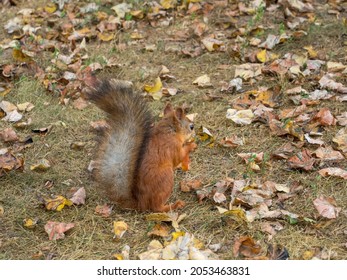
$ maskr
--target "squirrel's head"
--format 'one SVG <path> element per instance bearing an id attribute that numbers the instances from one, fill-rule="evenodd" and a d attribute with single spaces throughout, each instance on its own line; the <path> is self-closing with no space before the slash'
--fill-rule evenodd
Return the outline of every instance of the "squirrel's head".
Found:
<path id="1" fill-rule="evenodd" d="M 175 110 L 170 103 L 168 104 L 167 104 L 164 110 L 164 119 L 166 119 L 173 123 L 172 124 L 174 129 L 177 134 L 181 134 L 184 138 L 184 142 L 191 142 L 193 138 L 195 135 L 194 127 L 194 123 L 188 118 L 187 117 L 182 107 L 177 107 Z"/>

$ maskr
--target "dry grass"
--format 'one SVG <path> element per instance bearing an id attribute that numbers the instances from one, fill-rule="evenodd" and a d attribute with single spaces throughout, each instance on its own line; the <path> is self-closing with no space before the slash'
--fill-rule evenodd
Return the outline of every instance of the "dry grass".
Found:
<path id="1" fill-rule="evenodd" d="M 180 224 L 182 230 L 192 233 L 206 245 L 220 243 L 224 246 L 217 254 L 222 259 L 233 259 L 232 248 L 235 237 L 248 235 L 259 241 L 265 253 L 268 244 L 278 244 L 287 248 L 291 259 L 302 259 L 305 251 L 315 248 L 323 249 L 330 254 L 328 258 L 347 259 L 346 240 L 347 219 L 346 215 L 347 195 L 346 181 L 335 178 L 320 178 L 316 172 L 308 173 L 286 169 L 285 162 L 269 160 L 260 173 L 251 173 L 235 154 L 241 152 L 265 152 L 270 154 L 277 148 L 292 139 L 273 136 L 265 125 L 257 123 L 246 126 L 238 126 L 225 119 L 225 112 L 236 95 L 220 94 L 220 81 L 229 81 L 233 76 L 231 71 L 219 69 L 219 65 L 236 63 L 227 53 L 204 54 L 196 58 L 188 58 L 164 51 L 169 42 L 162 40 L 164 34 L 180 25 L 179 19 L 169 30 L 158 29 L 156 35 L 146 39 L 146 43 L 155 43 L 160 47 L 154 53 L 144 52 L 141 44 L 129 46 L 125 51 L 114 51 L 108 43 L 90 45 L 90 61 L 97 61 L 101 56 L 117 58 L 122 67 L 105 70 L 99 76 L 120 78 L 132 81 L 139 91 L 144 83 L 153 81 L 162 65 L 166 65 L 177 79 L 169 84 L 182 92 L 176 96 L 148 103 L 157 117 L 167 100 L 176 105 L 191 105 L 191 112 L 197 113 L 196 126 L 206 126 L 217 139 L 234 134 L 245 139 L 245 145 L 232 150 L 216 145 L 212 148 L 201 143 L 192 157 L 191 171 L 187 173 L 176 172 L 176 188 L 170 200 L 182 199 L 188 203 L 180 212 L 188 215 Z M 30 259 L 34 258 L 75 259 L 109 259 L 127 244 L 131 247 L 130 256 L 133 260 L 145 250 L 151 239 L 146 235 L 153 225 L 145 220 L 145 213 L 114 208 L 110 217 L 104 218 L 94 214 L 96 205 L 108 202 L 98 194 L 87 168 L 92 156 L 95 144 L 94 134 L 90 129 L 89 122 L 104 117 L 92 104 L 80 112 L 71 105 L 63 106 L 58 103 L 58 97 L 49 95 L 35 79 L 23 76 L 5 99 L 13 103 L 32 102 L 35 106 L 33 111 L 24 115 L 33 119 L 32 127 L 17 132 L 21 140 L 31 134 L 35 143 L 23 151 L 26 164 L 24 173 L 14 172 L 0 178 L 0 203 L 6 212 L 0 217 L 0 259 Z M 301 216 L 318 220 L 315 225 L 302 221 L 292 226 L 286 219 L 281 221 L 285 228 L 268 241 L 267 235 L 260 231 L 260 221 L 234 229 L 224 221 L 209 199 L 198 205 L 195 193 L 181 193 L 178 188 L 180 180 L 199 179 L 207 186 L 227 177 L 240 179 L 247 177 L 254 181 L 272 180 L 282 184 L 300 180 L 305 189 L 300 195 L 286 201 L 282 207 Z M 341 24 L 330 21 L 327 25 L 308 27 L 308 36 L 284 44 L 275 49 L 276 53 L 300 52 L 303 46 L 312 44 L 322 55 L 344 63 L 346 59 L 340 40 L 343 32 Z M 86 205 L 66 207 L 62 212 L 47 212 L 37 199 L 37 195 L 66 194 L 69 188 L 84 186 L 87 192 Z M 337 203 L 343 209 L 338 219 L 330 221 L 319 218 L 312 202 L 320 194 L 335 196 Z M 74 227 L 63 240 L 49 241 L 43 227 L 48 220 L 77 223 Z M 130 228 L 120 241 L 114 241 L 112 231 L 112 222 L 124 219 Z M 30 165 L 42 158 L 48 158 L 54 165 L 45 173 L 36 173 L 29 170 Z M 210 76 L 214 87 L 209 89 L 199 89 L 191 83 L 196 77 L 206 73 Z M 291 81 L 274 77 L 268 77 L 258 84 L 279 84 L 284 88 L 291 87 Z M 325 101 L 321 107 L 328 106 L 335 115 L 345 110 L 345 105 Z M 32 230 L 23 227 L 23 218 L 39 218 L 39 225 Z M 45 127 L 53 125 L 52 131 L 45 137 L 33 134 L 30 129 Z M 70 144 L 76 141 L 87 142 L 83 150 L 77 151 L 70 148 Z M 329 144 L 338 129 L 334 128 L 324 132 L 324 138 Z M 210 102 L 203 98 L 207 92 L 219 95 L 223 98 Z M 129 40 L 128 34 L 120 34 L 120 42 Z M 52 188 L 44 187 L 47 180 L 55 182 Z M 0 121 L 0 130 L 11 125 Z M 246 88 L 254 88 L 259 85 L 246 85 Z M 289 101 L 284 98 L 284 104 L 289 105 Z"/>

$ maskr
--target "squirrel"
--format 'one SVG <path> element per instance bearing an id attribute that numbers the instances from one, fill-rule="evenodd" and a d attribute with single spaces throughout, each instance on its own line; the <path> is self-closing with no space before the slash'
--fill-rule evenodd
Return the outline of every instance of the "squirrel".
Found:
<path id="1" fill-rule="evenodd" d="M 100 189 L 104 190 L 108 198 L 114 203 L 123 208 L 136 209 L 142 211 L 167 212 L 171 210 L 183 208 L 186 204 L 181 199 L 172 204 L 166 204 L 173 190 L 174 182 L 174 170 L 180 165 L 184 171 L 189 170 L 189 154 L 198 146 L 191 140 L 194 135 L 194 125 L 186 116 L 183 109 L 179 107 L 175 109 L 169 104 L 165 107 L 163 118 L 152 127 L 153 118 L 143 97 L 133 91 L 131 82 L 112 80 L 95 80 L 94 84 L 86 92 L 86 97 L 98 107 L 107 113 L 107 128 L 101 137 L 96 157 L 94 175 Z"/>

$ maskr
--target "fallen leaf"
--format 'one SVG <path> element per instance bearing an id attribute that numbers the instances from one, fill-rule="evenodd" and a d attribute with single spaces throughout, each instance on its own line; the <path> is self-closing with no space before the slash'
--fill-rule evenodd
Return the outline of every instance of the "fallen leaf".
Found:
<path id="1" fill-rule="evenodd" d="M 77 205 L 81 205 L 85 204 L 86 192 L 84 187 L 82 187 L 78 189 L 73 195 L 70 199 L 71 200 L 73 204 Z"/>
<path id="2" fill-rule="evenodd" d="M 170 229 L 166 224 L 162 223 L 157 223 L 147 234 L 147 236 L 151 237 L 155 236 L 160 237 L 168 237 L 170 234 Z"/>
<path id="3" fill-rule="evenodd" d="M 38 163 L 30 166 L 30 170 L 38 172 L 41 172 L 46 171 L 51 168 L 51 163 L 46 159 L 40 159 Z"/>
<path id="4" fill-rule="evenodd" d="M 335 118 L 337 118 L 337 120 L 338 124 L 342 126 L 347 126 L 347 112 L 345 112 L 343 113 Z"/>
<path id="5" fill-rule="evenodd" d="M 235 78 L 238 77 L 240 77 L 244 79 L 245 80 L 249 80 L 247 79 L 253 78 L 262 74 L 261 73 L 262 64 L 255 64 L 247 63 L 249 64 L 245 64 L 237 65 L 235 67 Z"/>
<path id="6" fill-rule="evenodd" d="M 323 140 L 319 139 L 315 139 L 311 137 L 310 136 L 307 132 L 304 136 L 308 143 L 313 144 L 319 145 L 323 145 L 326 143 Z"/>
<path id="7" fill-rule="evenodd" d="M 314 120 L 318 121 L 321 125 L 325 126 L 336 125 L 336 120 L 328 108 L 323 108 L 314 116 L 313 120 Z"/>
<path id="8" fill-rule="evenodd" d="M 31 229 L 36 227 L 38 222 L 38 219 L 35 219 L 27 218 L 23 220 L 23 226 L 27 228 Z"/>
<path id="9" fill-rule="evenodd" d="M 60 211 L 66 206 L 70 206 L 73 204 L 71 200 L 68 199 L 63 196 L 59 195 L 56 196 L 52 198 L 48 198 L 41 196 L 39 196 L 39 200 L 45 205 L 45 207 L 47 210 Z"/>
<path id="10" fill-rule="evenodd" d="M 79 110 L 82 110 L 88 106 L 88 103 L 84 98 L 80 97 L 78 98 L 77 99 L 73 101 L 73 107 Z"/>
<path id="11" fill-rule="evenodd" d="M 327 68 L 328 72 L 339 72 L 345 70 L 347 66 L 346 66 L 339 62 L 335 62 L 329 61 L 327 63 Z"/>
<path id="12" fill-rule="evenodd" d="M 95 209 L 95 213 L 101 216 L 106 218 L 110 216 L 112 211 L 113 206 L 111 206 L 104 204 L 106 205 L 97 205 Z"/>
<path id="13" fill-rule="evenodd" d="M 322 194 L 320 197 L 316 198 L 313 202 L 315 207 L 321 216 L 322 216 L 329 219 L 333 219 L 337 218 L 339 213 L 341 209 L 337 207 L 335 199 L 331 197 L 324 197 Z"/>
<path id="14" fill-rule="evenodd" d="M 332 167 L 328 167 L 330 168 L 325 168 L 318 171 L 320 175 L 324 177 L 329 176 L 334 176 L 342 178 L 347 180 L 347 170 L 341 169 L 342 168 Z"/>
<path id="15" fill-rule="evenodd" d="M 202 187 L 202 183 L 201 180 L 200 180 L 194 179 L 196 180 L 184 180 L 180 182 L 180 188 L 182 192 L 191 192 L 189 191 L 200 189 Z"/>
<path id="16" fill-rule="evenodd" d="M 197 129 L 196 133 L 199 138 L 199 140 L 206 143 L 210 146 L 213 146 L 215 139 L 212 133 L 205 127 L 202 126 Z"/>
<path id="17" fill-rule="evenodd" d="M 298 169 L 302 169 L 306 171 L 309 171 L 313 169 L 313 166 L 315 162 L 315 160 L 312 156 L 310 151 L 308 149 L 304 149 L 298 153 L 294 156 L 288 159 L 288 163 L 290 168 Z"/>
<path id="18" fill-rule="evenodd" d="M 226 118 L 231 120 L 237 124 L 243 125 L 247 125 L 251 123 L 253 121 L 254 115 L 251 109 L 244 110 L 228 109 L 226 114 Z"/>
<path id="19" fill-rule="evenodd" d="M 5 152 L 5 153 L 0 155 L 0 177 L 4 175 L 10 171 L 14 170 L 18 170 L 22 171 L 24 168 L 24 159 L 20 157 L 18 157 L 9 152 Z"/>
<path id="20" fill-rule="evenodd" d="M 261 249 L 260 245 L 255 242 L 251 237 L 247 236 L 243 236 L 235 240 L 233 247 L 233 253 L 235 257 L 240 257 L 238 256 L 244 257 L 251 258 L 256 256 L 260 254 L 261 250 Z"/>
<path id="21" fill-rule="evenodd" d="M 332 140 L 332 141 L 338 145 L 337 148 L 338 149 L 343 152 L 346 157 L 347 155 L 347 127 L 340 129 Z"/>
<path id="22" fill-rule="evenodd" d="M 224 147 L 231 148 L 235 148 L 239 146 L 243 146 L 244 144 L 244 140 L 235 135 L 233 135 L 229 137 L 224 137 L 220 142 L 219 144 Z"/>
<path id="23" fill-rule="evenodd" d="M 13 142 L 18 140 L 18 137 L 15 131 L 11 128 L 5 128 L 4 130 L 0 131 L 0 139 L 5 142 Z"/>
<path id="24" fill-rule="evenodd" d="M 24 102 L 26 103 L 17 104 L 17 107 L 19 111 L 22 111 L 29 112 L 35 107 L 32 103 L 28 102 Z"/>
<path id="25" fill-rule="evenodd" d="M 224 45 L 225 44 L 221 41 L 213 38 L 208 37 L 201 40 L 201 41 L 205 47 L 209 52 L 212 52 L 221 49 Z"/>
<path id="26" fill-rule="evenodd" d="M 328 146 L 326 147 L 321 147 L 314 151 L 313 154 L 318 158 L 325 161 L 341 161 L 345 159 L 343 155 L 338 151 L 334 150 L 332 147 Z"/>
<path id="27" fill-rule="evenodd" d="M 117 239 L 117 240 L 121 239 L 124 234 L 128 229 L 128 225 L 123 221 L 114 221 L 113 223 L 113 227 L 114 237 L 112 237 Z"/>
<path id="28" fill-rule="evenodd" d="M 331 74 L 325 74 L 319 81 L 319 83 L 322 88 L 326 88 L 332 90 L 334 90 L 341 93 L 347 93 L 347 87 L 345 86 L 341 83 L 336 82 L 331 78 L 335 77 Z"/>
<path id="29" fill-rule="evenodd" d="M 48 221 L 44 227 L 44 228 L 47 233 L 49 237 L 49 240 L 55 240 L 62 239 L 66 236 L 65 235 L 64 233 L 74 227 L 76 225 L 73 223 L 61 223 L 52 221 Z"/>
<path id="30" fill-rule="evenodd" d="M 146 85 L 144 86 L 144 90 L 151 95 L 154 99 L 155 100 L 160 100 L 162 96 L 162 85 L 163 87 L 160 77 L 157 77 L 154 85 Z"/>
<path id="31" fill-rule="evenodd" d="M 265 63 L 267 60 L 267 53 L 266 49 L 265 49 L 261 51 L 256 54 L 256 56 L 259 62 Z"/>
<path id="32" fill-rule="evenodd" d="M 198 87 L 204 88 L 208 87 L 212 87 L 212 85 L 210 81 L 210 77 L 206 74 L 201 76 L 200 76 L 193 81 L 193 84 L 198 85 Z"/>

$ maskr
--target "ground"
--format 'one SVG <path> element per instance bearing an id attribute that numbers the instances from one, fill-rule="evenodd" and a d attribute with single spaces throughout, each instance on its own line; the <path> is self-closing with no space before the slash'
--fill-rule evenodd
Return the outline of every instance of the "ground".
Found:
<path id="1" fill-rule="evenodd" d="M 240 125 L 225 117 L 228 108 L 253 109 L 261 103 L 236 103 L 244 97 L 252 96 L 253 102 L 263 87 L 277 97 L 262 103 L 277 114 L 302 104 L 294 104 L 286 90 L 300 86 L 309 93 L 321 88 L 319 81 L 329 70 L 326 64 L 313 74 L 294 74 L 287 69 L 282 75 L 276 70 L 249 78 L 244 77 L 241 91 L 222 90 L 235 76 L 236 65 L 255 64 L 272 67 L 274 61 L 289 53 L 311 59 L 346 64 L 346 5 L 337 1 L 305 1 L 303 10 L 290 4 L 294 1 L 266 1 L 266 7 L 252 5 L 258 1 L 156 1 L 163 6 L 143 5 L 141 1 L 124 1 L 133 5 L 114 28 L 106 25 L 117 15 L 113 8 L 119 1 L 95 1 L 103 13 L 79 10 L 93 1 L 72 1 L 53 17 L 51 1 L 15 1 L 16 5 L 4 5 L 1 12 L 0 54 L 1 60 L 0 99 L 17 105 L 28 101 L 35 106 L 31 111 L 23 113 L 25 120 L 32 119 L 32 123 L 24 128 L 16 128 L 13 122 L 0 120 L 0 132 L 12 127 L 20 140 L 6 142 L 1 140 L 2 155 L 7 151 L 24 160 L 23 170 L 8 170 L 0 174 L 0 259 L 106 259 L 125 258 L 119 255 L 126 244 L 130 247 L 130 259 L 138 259 L 153 239 L 160 241 L 164 246 L 173 237 L 148 236 L 157 222 L 146 220 L 148 213 L 120 209 L 115 204 L 110 215 L 105 217 L 95 213 L 96 206 L 110 203 L 97 190 L 88 168 L 97 144 L 95 134 L 89 123 L 105 118 L 104 114 L 91 104 L 81 108 L 77 104 L 84 87 L 82 73 L 97 62 L 101 67 L 93 72 L 99 77 L 123 79 L 131 81 L 138 92 L 144 95 L 144 85 L 154 83 L 164 65 L 168 68 L 173 79 L 162 79 L 164 87 L 177 89 L 177 94 L 155 100 L 147 93 L 148 106 L 157 120 L 166 102 L 185 107 L 188 113 L 197 113 L 194 120 L 197 133 L 202 126 L 211 132 L 213 139 L 206 139 L 198 133 L 196 140 L 198 147 L 191 157 L 191 163 L 189 172 L 175 171 L 175 189 L 169 201 L 183 199 L 187 205 L 177 213 L 187 215 L 179 223 L 179 231 L 192 234 L 200 242 L 199 249 L 216 249 L 212 258 L 226 259 L 245 258 L 280 258 L 276 250 L 287 253 L 290 259 L 347 259 L 347 190 L 346 177 L 330 176 L 324 177 L 317 171 L 327 167 L 347 168 L 346 152 L 332 140 L 343 127 L 342 121 L 331 125 L 319 125 L 325 147 L 332 147 L 343 155 L 343 160 L 328 162 L 314 157 L 314 166 L 307 169 L 288 165 L 289 158 L 307 148 L 312 154 L 319 146 L 291 133 L 280 134 L 270 128 L 270 120 L 262 117 L 246 125 Z M 296 215 L 282 215 L 272 219 L 261 218 L 251 222 L 220 213 L 217 206 L 229 211 L 231 190 L 235 189 L 234 180 L 245 182 L 249 190 L 259 189 L 267 180 L 290 188 L 291 198 L 280 200 L 276 191 L 272 193 L 270 210 L 284 210 Z M 344 93 L 328 88 L 336 97 L 307 104 L 308 122 L 298 122 L 301 129 L 309 129 L 313 117 L 321 108 L 327 108 L 335 118 L 346 112 L 346 102 L 339 99 Z M 72 187 L 86 189 L 86 204 L 66 206 L 60 211 L 46 210 L 41 198 L 59 195 L 67 197 Z M 23 9 L 29 7 L 34 9 L 25 19 L 29 25 L 42 27 L 37 33 L 25 35 L 21 29 L 9 34 L 4 25 Z M 74 227 L 65 233 L 65 239 L 49 240 L 45 227 L 48 221 L 74 223 Z M 312 201 L 321 196 L 331 198 L 337 218 L 329 218 L 319 213 Z M 268 49 L 251 45 L 250 40 L 257 38 L 264 42 L 269 34 L 279 36 L 285 33 L 290 37 Z M 180 190 L 181 182 L 199 180 L 207 196 L 199 201 L 196 191 L 184 192 Z M 82 49 L 69 62 L 62 66 L 51 60 L 57 57 L 57 53 L 69 55 L 81 42 L 86 37 L 86 50 Z M 244 236 L 255 242 L 257 249 L 247 253 L 237 250 L 236 245 Z M 254 157 L 244 161 L 238 154 L 264 152 L 258 171 L 251 168 Z M 285 143 L 291 143 L 294 150 L 287 158 L 277 159 L 272 155 Z M 128 228 L 120 239 L 114 238 L 113 221 L 124 221 Z M 245 143 L 234 148 L 220 145 L 222 138 L 236 136 Z M 44 171 L 30 170 L 40 159 L 47 159 L 52 167 Z M 192 82 L 204 73 L 210 77 L 211 86 L 201 87 Z M 258 207 L 242 201 L 231 209 L 242 209 L 244 214 Z M 347 81 L 343 67 L 335 72 L 335 80 L 345 85 Z M 270 234 L 263 228 L 268 221 L 284 228 Z M 278 57 L 267 57 L 264 62 L 254 56 L 264 49 Z M 33 55 L 18 57 L 12 49 L 33 51 Z M 210 51 L 202 42 L 203 38 L 212 38 L 216 40 Z M 300 17 L 306 20 L 291 30 L 287 24 Z M 67 39 L 74 31 L 89 28 L 83 36 Z M 230 180 L 230 184 L 222 190 L 212 186 L 223 180 Z M 9 48 L 5 47 L 13 39 L 18 39 L 22 45 Z M 66 71 L 77 73 L 77 79 L 62 78 Z M 23 221 L 30 218 L 38 222 L 32 227 L 27 227 Z M 224 199 L 219 203 L 213 198 L 216 190 Z M 6 75 L 5 70 L 8 65 L 14 66 L 10 76 Z M 51 126 L 49 133 L 37 133 L 36 129 L 44 129 Z M 67 67 L 76 62 L 81 62 L 79 69 Z M 37 40 L 38 33 L 42 39 L 50 39 L 53 44 Z M 171 232 L 175 231 L 171 223 L 161 222 L 168 225 Z M 311 46 L 315 53 L 308 53 L 306 46 Z M 21 143 L 29 135 L 32 142 Z M 284 128 L 291 117 L 282 120 Z M 143 11 L 143 18 L 137 16 L 136 11 Z M 84 146 L 78 149 L 72 147 L 76 143 Z M 292 12 L 292 16 L 285 15 L 285 9 Z M 306 62 L 301 65 L 300 71 L 307 67 Z M 107 66 L 111 58 L 115 65 Z M 63 25 L 74 22 L 71 28 Z M 104 39 L 100 34 L 111 37 Z"/>

